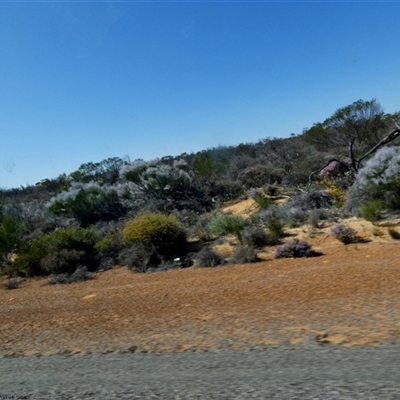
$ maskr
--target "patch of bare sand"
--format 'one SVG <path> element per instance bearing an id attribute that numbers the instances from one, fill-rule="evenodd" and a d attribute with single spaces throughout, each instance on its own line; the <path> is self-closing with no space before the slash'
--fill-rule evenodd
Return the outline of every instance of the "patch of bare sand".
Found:
<path id="1" fill-rule="evenodd" d="M 254 213 L 259 210 L 259 208 L 255 201 L 251 198 L 249 198 L 244 200 L 232 202 L 231 204 L 227 204 L 222 207 L 222 211 L 229 214 L 239 215 L 245 218 L 249 217 Z"/>

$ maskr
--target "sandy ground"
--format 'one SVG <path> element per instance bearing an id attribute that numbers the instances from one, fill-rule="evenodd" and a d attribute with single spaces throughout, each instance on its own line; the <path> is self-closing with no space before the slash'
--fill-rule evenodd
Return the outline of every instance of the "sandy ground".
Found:
<path id="1" fill-rule="evenodd" d="M 80 354 L 95 352 L 178 352 L 230 348 L 261 347 L 283 344 L 299 344 L 314 341 L 324 344 L 347 346 L 364 345 L 376 346 L 387 343 L 397 342 L 400 338 L 400 243 L 390 238 L 385 227 L 375 227 L 365 221 L 354 219 L 346 222 L 357 227 L 358 233 L 370 241 L 346 246 L 329 236 L 329 226 L 317 230 L 310 227 L 299 228 L 293 234 L 306 238 L 322 256 L 305 259 L 272 259 L 273 248 L 261 253 L 263 261 L 253 264 L 226 266 L 215 268 L 192 268 L 149 274 L 132 273 L 122 266 L 100 274 L 92 281 L 65 285 L 47 285 L 47 279 L 31 279 L 15 290 L 0 289 L 0 355 L 22 355 L 67 353 Z M 229 244 L 224 250 L 229 253 Z"/>

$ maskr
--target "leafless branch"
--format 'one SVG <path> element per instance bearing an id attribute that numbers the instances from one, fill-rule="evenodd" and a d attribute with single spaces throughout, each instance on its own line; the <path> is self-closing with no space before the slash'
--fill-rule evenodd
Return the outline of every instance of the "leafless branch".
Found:
<path id="1" fill-rule="evenodd" d="M 357 161 L 357 171 L 359 167 L 361 162 L 367 157 L 372 154 L 380 148 L 396 139 L 400 136 L 400 128 L 396 122 L 395 124 L 398 129 L 396 129 L 384 138 L 377 144 L 360 158 Z"/>

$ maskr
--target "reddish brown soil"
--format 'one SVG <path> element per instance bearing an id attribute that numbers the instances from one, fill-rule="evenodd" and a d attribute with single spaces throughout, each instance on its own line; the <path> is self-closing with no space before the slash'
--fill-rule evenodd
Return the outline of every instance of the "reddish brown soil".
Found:
<path id="1" fill-rule="evenodd" d="M 124 268 L 117 268 L 98 275 L 94 280 L 76 284 L 48 286 L 45 279 L 29 280 L 16 290 L 0 289 L 0 354 L 50 354 L 62 352 L 78 353 L 116 351 L 187 351 L 196 349 L 237 348 L 245 346 L 263 346 L 277 344 L 298 344 L 314 340 L 339 345 L 378 345 L 400 339 L 400 244 L 388 238 L 375 238 L 369 243 L 345 245 L 324 235 L 312 240 L 316 249 L 324 254 L 314 258 L 273 260 L 270 253 L 264 253 L 264 261 L 254 264 L 208 268 L 193 268 L 148 274 L 133 273 Z"/>

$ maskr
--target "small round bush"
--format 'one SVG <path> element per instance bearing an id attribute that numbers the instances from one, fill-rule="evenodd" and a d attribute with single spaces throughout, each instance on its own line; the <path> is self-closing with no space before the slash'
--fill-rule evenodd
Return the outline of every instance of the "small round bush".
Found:
<path id="1" fill-rule="evenodd" d="M 147 243 L 139 242 L 134 242 L 131 246 L 124 249 L 120 251 L 119 257 L 119 261 L 122 265 L 127 266 L 129 270 L 140 272 L 146 272 L 150 269 L 159 267 L 162 263 L 163 259 L 158 252 L 155 246 Z"/>
<path id="2" fill-rule="evenodd" d="M 268 197 L 264 196 L 260 193 L 256 193 L 253 198 L 253 199 L 260 209 L 266 209 L 268 208 L 274 203 L 272 199 Z"/>
<path id="3" fill-rule="evenodd" d="M 356 232 L 353 228 L 346 226 L 343 224 L 339 224 L 332 228 L 331 229 L 331 236 L 337 239 L 343 243 L 346 244 L 354 243 L 357 239 Z"/>
<path id="4" fill-rule="evenodd" d="M 400 233 L 393 228 L 388 228 L 388 232 L 391 238 L 395 240 L 400 240 Z"/>
<path id="5" fill-rule="evenodd" d="M 123 229 L 122 234 L 124 239 L 129 242 L 140 242 L 153 245 L 163 255 L 168 255 L 179 254 L 179 253 L 186 242 L 186 233 L 177 219 L 175 215 L 167 215 L 159 213 L 151 213 L 149 212 L 139 215 L 127 223 Z"/>
<path id="6" fill-rule="evenodd" d="M 381 219 L 381 214 L 383 207 L 383 205 L 382 200 L 378 199 L 365 203 L 360 206 L 360 213 L 361 217 L 368 221 L 375 222 Z"/>
<path id="7" fill-rule="evenodd" d="M 287 242 L 282 245 L 277 247 L 275 251 L 274 258 L 282 258 L 303 257 L 308 257 L 312 256 L 312 248 L 310 244 L 303 240 L 295 239 L 290 240 L 292 241 Z"/>
<path id="8" fill-rule="evenodd" d="M 225 260 L 224 259 L 221 255 L 214 251 L 206 247 L 204 247 L 195 257 L 196 264 L 199 266 L 206 267 L 216 267 L 216 266 L 225 264 Z"/>
<path id="9" fill-rule="evenodd" d="M 255 248 L 261 248 L 268 245 L 270 243 L 270 239 L 268 235 L 263 229 L 259 228 L 248 228 L 243 231 L 242 236 L 242 242 L 246 245 Z"/>
<path id="10" fill-rule="evenodd" d="M 284 235 L 284 225 L 279 218 L 272 216 L 267 219 L 266 223 L 266 226 L 269 230 L 272 235 L 278 238 L 282 238 Z"/>
<path id="11" fill-rule="evenodd" d="M 212 219 L 208 225 L 210 231 L 217 236 L 223 236 L 231 234 L 235 235 L 239 237 L 241 236 L 241 232 L 245 225 L 244 219 L 238 216 L 225 214 Z"/>
<path id="12" fill-rule="evenodd" d="M 239 246 L 235 252 L 234 253 L 230 262 L 233 264 L 242 264 L 251 263 L 259 261 L 259 259 L 257 256 L 257 252 L 252 248 L 245 246 Z"/>

